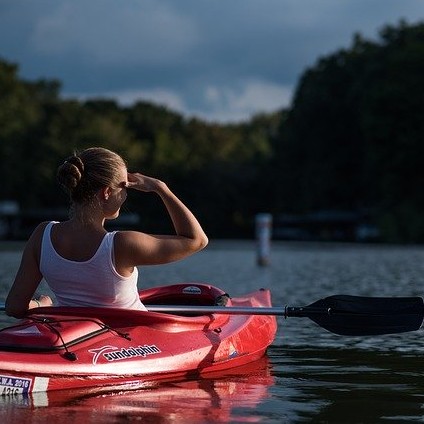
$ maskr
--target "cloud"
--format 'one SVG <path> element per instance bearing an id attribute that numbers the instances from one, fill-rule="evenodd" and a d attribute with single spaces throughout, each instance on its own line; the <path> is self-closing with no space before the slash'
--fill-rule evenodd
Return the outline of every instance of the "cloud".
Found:
<path id="1" fill-rule="evenodd" d="M 410 0 L 216 0 L 37 0 L 1 0 L 0 5 L 0 57 L 19 63 L 23 78 L 53 78 L 63 82 L 63 95 L 68 96 L 77 94 L 82 98 L 103 96 L 116 98 L 121 104 L 129 104 L 135 99 L 151 100 L 191 116 L 195 115 L 210 120 L 248 119 L 252 114 L 288 106 L 297 83 L 304 70 L 315 63 L 318 58 L 349 46 L 355 31 L 374 39 L 385 24 L 397 24 L 402 17 L 412 24 L 424 18 L 424 1 Z"/>
<path id="2" fill-rule="evenodd" d="M 177 9 L 152 1 L 135 2 L 128 1 L 103 0 L 84 2 L 83 8 L 78 1 L 73 2 L 65 1 L 57 4 L 47 15 L 39 17 L 35 24 L 31 40 L 31 47 L 42 56 L 62 56 L 70 54 L 99 66 L 107 66 L 160 65 L 172 63 L 191 49 L 196 43 L 197 36 L 195 23 L 187 17 L 180 14 Z"/>
<path id="3" fill-rule="evenodd" d="M 122 106 L 131 106 L 140 101 L 149 101 L 155 104 L 165 106 L 188 117 L 200 117 L 207 121 L 226 123 L 243 121 L 250 117 L 259 113 L 271 113 L 290 105 L 292 94 L 292 87 L 279 85 L 265 81 L 249 80 L 236 86 L 207 86 L 202 94 L 203 100 L 198 104 L 188 105 L 184 99 L 184 94 L 163 87 L 146 90 L 134 90 L 130 89 L 97 93 L 68 93 L 66 97 L 78 99 L 82 101 L 101 98 L 115 100 Z"/>
<path id="4" fill-rule="evenodd" d="M 279 85 L 271 82 L 258 80 L 249 80 L 244 82 L 237 87 L 231 86 L 207 86 L 204 93 L 206 109 L 203 113 L 205 119 L 213 120 L 221 122 L 229 122 L 240 121 L 259 113 L 270 113 L 291 105 L 292 89 L 290 86 Z"/>

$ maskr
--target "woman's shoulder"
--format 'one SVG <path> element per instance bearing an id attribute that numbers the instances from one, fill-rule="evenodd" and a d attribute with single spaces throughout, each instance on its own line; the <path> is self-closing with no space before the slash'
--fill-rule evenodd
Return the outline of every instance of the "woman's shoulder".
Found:
<path id="1" fill-rule="evenodd" d="M 113 234 L 114 242 L 115 244 L 126 245 L 130 245 L 135 242 L 139 240 L 143 235 L 143 233 L 137 231 L 129 230 L 122 230 L 118 231 L 114 231 L 113 233 L 109 233 L 109 234 Z"/>
<path id="2" fill-rule="evenodd" d="M 39 223 L 37 226 L 34 230 L 31 237 L 41 237 L 44 232 L 44 231 L 49 224 L 54 221 L 46 221 Z"/>
<path id="3" fill-rule="evenodd" d="M 43 236 L 45 230 L 49 224 L 54 224 L 59 223 L 56 221 L 46 221 L 39 223 L 35 229 L 33 231 L 27 243 L 31 243 L 35 242 L 36 244 L 40 243 Z"/>
<path id="4" fill-rule="evenodd" d="M 146 243 L 146 234 L 141 232 L 129 230 L 124 230 L 122 231 L 116 231 L 114 235 L 113 241 L 115 252 L 115 257 L 119 257 L 122 258 L 122 262 L 127 264 L 136 265 L 140 264 L 138 259 L 139 255 L 147 249 L 148 250 L 148 246 Z"/>
<path id="5" fill-rule="evenodd" d="M 37 225 L 37 226 L 33 231 L 31 235 L 26 244 L 26 250 L 30 250 L 34 252 L 37 256 L 38 258 L 40 250 L 42 238 L 44 233 L 45 228 L 46 228 L 50 221 L 46 221 Z"/>

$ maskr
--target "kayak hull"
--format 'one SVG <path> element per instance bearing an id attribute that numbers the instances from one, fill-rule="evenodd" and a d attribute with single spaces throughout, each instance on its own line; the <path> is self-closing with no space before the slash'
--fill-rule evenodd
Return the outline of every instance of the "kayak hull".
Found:
<path id="1" fill-rule="evenodd" d="M 77 308 L 51 307 L 31 310 L 32 314 L 17 324 L 0 331 L 0 394 L 4 395 L 90 387 L 104 387 L 137 388 L 156 380 L 183 378 L 190 378 L 211 372 L 220 371 L 247 364 L 262 357 L 274 339 L 277 327 L 275 316 L 263 315 L 233 315 L 229 314 L 185 315 L 143 311 L 132 311 L 110 308 Z M 227 306 L 271 307 L 270 291 L 262 290 L 241 297 L 229 299 L 221 289 L 205 284 L 189 283 L 161 287 L 140 291 L 140 297 L 145 304 L 163 304 L 208 305 L 227 300 Z"/>

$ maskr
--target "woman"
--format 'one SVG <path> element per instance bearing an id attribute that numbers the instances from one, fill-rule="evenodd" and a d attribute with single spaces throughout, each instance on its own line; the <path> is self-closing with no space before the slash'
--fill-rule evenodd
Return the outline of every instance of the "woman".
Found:
<path id="1" fill-rule="evenodd" d="M 58 169 L 58 182 L 69 192 L 71 203 L 70 219 L 63 222 L 46 222 L 39 224 L 31 236 L 24 250 L 20 266 L 6 301 L 6 313 L 17 318 L 23 317 L 29 309 L 40 306 L 50 306 L 52 302 L 49 296 L 42 296 L 37 300 L 31 299 L 43 277 L 55 295 L 58 306 L 88 306 L 111 307 L 146 310 L 139 298 L 137 289 L 138 265 L 163 264 L 181 259 L 202 249 L 207 245 L 208 239 L 196 218 L 162 181 L 137 173 L 128 173 L 124 160 L 118 154 L 96 146 L 68 158 Z M 116 219 L 127 196 L 127 189 L 156 193 L 162 200 L 173 223 L 176 235 L 152 235 L 136 231 L 123 231 L 107 232 L 104 226 L 106 219 Z"/>

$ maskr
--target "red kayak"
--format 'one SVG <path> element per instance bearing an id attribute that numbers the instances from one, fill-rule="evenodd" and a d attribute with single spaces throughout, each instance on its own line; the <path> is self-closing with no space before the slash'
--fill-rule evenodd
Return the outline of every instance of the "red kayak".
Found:
<path id="1" fill-rule="evenodd" d="M 230 298 L 221 289 L 205 284 L 190 283 L 158 287 L 141 291 L 140 296 L 146 307 L 167 309 L 167 305 L 180 305 L 180 311 L 171 313 L 103 308 L 52 307 L 32 309 L 30 315 L 16 324 L 0 330 L 0 395 L 27 394 L 34 392 L 93 387 L 131 389 L 142 387 L 149 382 L 161 379 L 191 378 L 211 372 L 224 370 L 247 364 L 262 357 L 274 339 L 277 327 L 275 315 L 237 314 L 219 312 L 224 308 L 271 308 L 270 291 L 262 289 L 242 297 Z M 197 307 L 208 307 L 212 311 L 216 306 L 216 312 L 192 312 Z"/>

